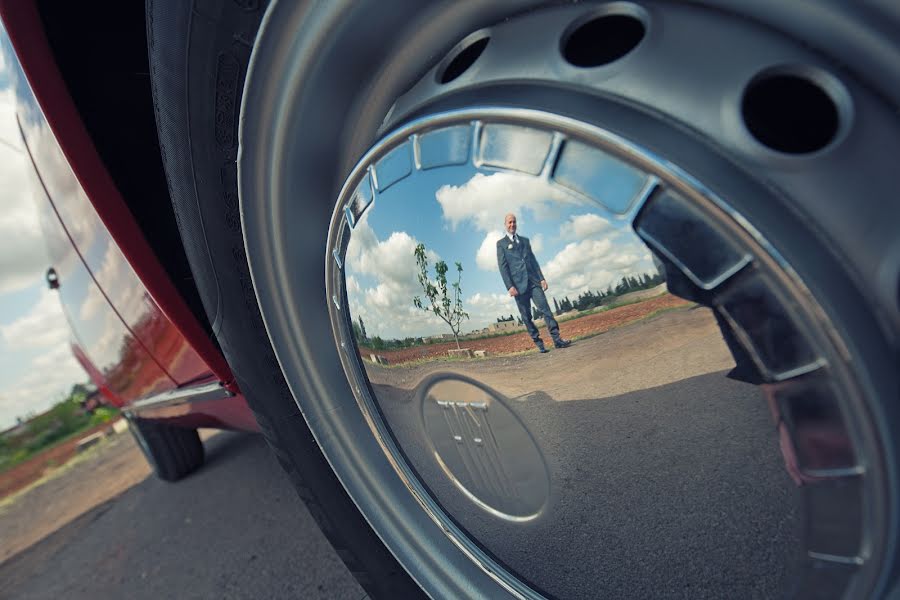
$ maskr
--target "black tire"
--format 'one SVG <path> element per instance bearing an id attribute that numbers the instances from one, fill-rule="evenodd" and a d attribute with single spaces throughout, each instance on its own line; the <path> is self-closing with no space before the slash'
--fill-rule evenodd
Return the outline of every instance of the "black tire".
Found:
<path id="1" fill-rule="evenodd" d="M 142 419 L 128 419 L 129 428 L 142 452 L 158 478 L 173 483 L 198 469 L 204 463 L 204 447 L 196 429 L 180 428 Z"/>
<path id="2" fill-rule="evenodd" d="M 370 596 L 416 598 L 422 592 L 380 541 L 340 484 L 311 434 L 283 378 L 257 306 L 243 244 L 238 205 L 236 168 L 238 125 L 241 94 L 252 45 L 266 2 L 190 2 L 147 0 L 147 17 L 149 56 L 155 110 L 163 159 L 174 209 L 194 277 L 214 333 L 264 435 L 316 521 L 351 572 Z"/>

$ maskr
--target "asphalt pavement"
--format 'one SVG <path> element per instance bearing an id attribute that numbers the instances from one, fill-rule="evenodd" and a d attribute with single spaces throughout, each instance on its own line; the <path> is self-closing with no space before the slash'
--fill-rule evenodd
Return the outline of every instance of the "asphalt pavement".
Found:
<path id="1" fill-rule="evenodd" d="M 207 462 L 203 469 L 181 482 L 170 485 L 151 476 L 94 508 L 0 565 L 0 599 L 99 599 L 103 598 L 156 599 L 277 599 L 286 598 L 359 599 L 366 596 L 331 548 L 289 483 L 260 435 L 221 433 L 206 441 Z"/>

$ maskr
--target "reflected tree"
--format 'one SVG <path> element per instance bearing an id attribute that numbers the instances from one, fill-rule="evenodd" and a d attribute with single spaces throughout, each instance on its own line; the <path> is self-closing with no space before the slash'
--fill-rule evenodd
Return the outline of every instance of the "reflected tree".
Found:
<path id="1" fill-rule="evenodd" d="M 449 269 L 446 261 L 440 260 L 435 263 L 435 284 L 430 278 L 428 272 L 428 261 L 425 245 L 420 243 L 415 247 L 414 254 L 418 268 L 417 279 L 424 293 L 426 303 L 418 295 L 413 298 L 414 306 L 426 312 L 431 312 L 442 319 L 449 326 L 456 342 L 457 348 L 460 349 L 459 338 L 461 320 L 470 318 L 468 313 L 464 311 L 461 296 L 461 274 L 463 270 L 461 262 L 455 262 L 457 274 L 457 281 L 448 286 L 447 275 Z"/>

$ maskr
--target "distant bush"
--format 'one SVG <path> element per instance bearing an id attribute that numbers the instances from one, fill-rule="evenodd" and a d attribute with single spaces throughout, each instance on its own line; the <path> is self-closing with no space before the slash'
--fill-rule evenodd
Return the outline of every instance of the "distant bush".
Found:
<path id="1" fill-rule="evenodd" d="M 5 470 L 28 459 L 32 456 L 88 428 L 111 421 L 118 413 L 117 409 L 109 407 L 100 407 L 89 413 L 81 405 L 86 395 L 83 386 L 76 384 L 68 397 L 45 412 L 32 418 L 26 422 L 24 429 L 8 433 L 0 438 L 0 471 Z"/>

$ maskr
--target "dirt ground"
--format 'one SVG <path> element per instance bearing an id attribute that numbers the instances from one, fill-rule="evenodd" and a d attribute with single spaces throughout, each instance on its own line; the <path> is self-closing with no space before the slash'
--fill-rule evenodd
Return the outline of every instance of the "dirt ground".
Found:
<path id="1" fill-rule="evenodd" d="M 30 485 L 54 469 L 65 464 L 76 455 L 78 442 L 96 432 L 107 430 L 112 430 L 113 422 L 95 426 L 36 455 L 6 471 L 0 473 L 0 501 L 7 496 L 20 490 Z"/>
<path id="2" fill-rule="evenodd" d="M 118 495 L 150 475 L 150 468 L 128 431 L 109 437 L 85 451 L 64 465 L 47 474 L 43 480 L 0 501 L 0 563 L 45 537 L 92 508 Z"/>
<path id="3" fill-rule="evenodd" d="M 689 305 L 689 302 L 668 294 L 656 298 L 573 319 L 560 323 L 560 332 L 565 339 L 578 339 L 607 331 L 643 318 L 657 311 Z M 365 358 L 374 353 L 384 357 L 392 365 L 438 357 L 447 357 L 447 351 L 456 348 L 455 341 L 394 350 L 377 351 L 364 347 L 360 347 L 360 354 Z M 472 350 L 484 350 L 490 355 L 511 354 L 535 349 L 533 342 L 526 331 L 515 334 L 460 342 L 463 346 Z M 541 328 L 542 339 L 549 345 L 551 341 L 545 328 Z"/>
<path id="4" fill-rule="evenodd" d="M 488 358 L 462 361 L 436 361 L 414 362 L 386 367 L 366 362 L 367 375 L 373 383 L 410 391 L 432 372 L 454 372 L 476 378 L 510 398 L 521 398 L 541 390 L 551 390 L 553 399 L 559 401 L 602 398 L 665 385 L 691 377 L 731 369 L 734 363 L 710 309 L 687 305 L 646 318 L 641 317 L 654 311 L 646 309 L 653 301 L 625 307 L 615 318 L 625 320 L 629 314 L 632 322 L 575 342 L 569 349 L 551 349 L 549 354 L 488 355 Z M 607 312 L 578 319 L 572 323 L 607 316 Z M 589 322 L 580 324 L 578 331 L 589 331 Z"/>

